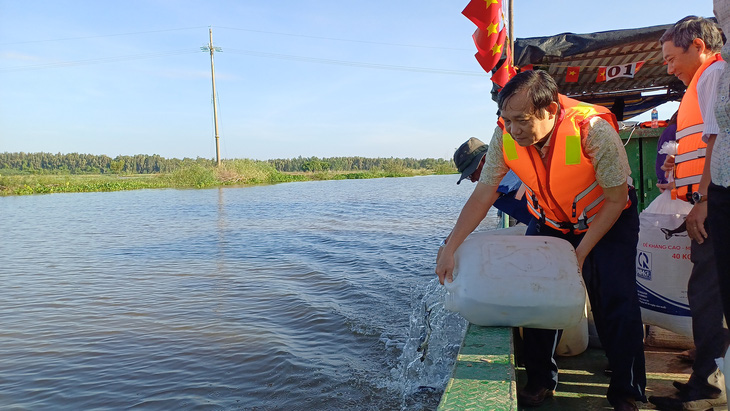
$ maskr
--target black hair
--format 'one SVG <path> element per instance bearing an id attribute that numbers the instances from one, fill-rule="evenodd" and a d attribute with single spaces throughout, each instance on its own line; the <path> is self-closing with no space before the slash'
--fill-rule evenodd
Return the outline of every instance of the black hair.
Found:
<path id="1" fill-rule="evenodd" d="M 723 45 L 722 35 L 716 23 L 711 20 L 696 16 L 687 16 L 676 23 L 665 32 L 659 40 L 662 45 L 668 41 L 672 41 L 676 47 L 680 47 L 685 51 L 687 51 L 695 39 L 700 38 L 705 44 L 706 48 L 715 53 L 720 52 Z"/>
<path id="2" fill-rule="evenodd" d="M 532 104 L 532 113 L 539 118 L 543 118 L 544 113 L 541 109 L 545 109 L 553 102 L 559 103 L 558 87 L 554 79 L 546 72 L 542 70 L 532 70 L 522 72 L 514 76 L 503 88 L 498 94 L 497 99 L 497 104 L 501 113 L 508 99 L 518 92 L 525 90 L 528 98 Z"/>

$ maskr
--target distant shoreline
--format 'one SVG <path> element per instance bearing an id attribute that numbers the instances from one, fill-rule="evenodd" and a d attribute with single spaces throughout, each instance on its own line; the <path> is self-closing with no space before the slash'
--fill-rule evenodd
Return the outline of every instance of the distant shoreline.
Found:
<path id="1" fill-rule="evenodd" d="M 255 169 L 247 170 L 238 170 L 229 162 L 219 168 L 213 167 L 197 166 L 181 169 L 171 173 L 125 175 L 107 174 L 32 174 L 0 175 L 0 196 L 85 192 L 103 192 L 145 189 L 178 188 L 206 188 L 232 186 L 249 186 L 274 184 L 287 182 L 329 180 L 382 178 L 387 177 L 406 177 L 456 173 L 456 170 L 411 169 L 392 170 L 345 171 L 286 172 L 272 170 L 264 171 Z"/>
<path id="2" fill-rule="evenodd" d="M 322 158 L 314 157 L 303 157 L 267 160 L 235 159 L 224 160 L 218 167 L 213 160 L 203 158 L 189 159 L 164 158 L 158 155 L 110 156 L 73 153 L 0 153 L 0 196 L 79 192 L 92 192 L 115 191 L 157 188 L 206 188 L 210 187 L 260 185 L 300 181 L 378 178 L 457 173 L 453 161 L 441 159 L 339 157 Z"/>

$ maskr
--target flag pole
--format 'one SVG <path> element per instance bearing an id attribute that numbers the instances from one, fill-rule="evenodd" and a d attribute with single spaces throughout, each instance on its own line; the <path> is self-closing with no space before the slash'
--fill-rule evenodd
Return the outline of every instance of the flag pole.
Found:
<path id="1" fill-rule="evenodd" d="M 509 39 L 510 43 L 509 46 L 512 51 L 510 55 L 512 62 L 508 62 L 513 65 L 514 59 L 514 52 L 515 54 L 514 45 L 514 36 L 513 25 L 514 27 L 513 11 L 514 7 L 513 0 L 509 0 L 509 9 L 508 13 L 509 25 Z"/>

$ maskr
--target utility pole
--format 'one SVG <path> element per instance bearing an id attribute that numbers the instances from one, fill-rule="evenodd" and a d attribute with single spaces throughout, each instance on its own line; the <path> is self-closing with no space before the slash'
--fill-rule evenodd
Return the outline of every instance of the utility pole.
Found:
<path id="1" fill-rule="evenodd" d="M 210 52 L 212 85 L 213 99 L 214 123 L 215 136 L 216 148 L 216 163 L 219 167 L 221 163 L 220 152 L 220 147 L 218 127 L 217 102 L 216 93 L 215 79 L 214 64 L 214 51 L 222 52 L 222 49 L 219 47 L 214 47 L 212 39 L 212 27 L 209 30 L 209 43 L 207 47 L 201 47 L 201 50 Z"/>

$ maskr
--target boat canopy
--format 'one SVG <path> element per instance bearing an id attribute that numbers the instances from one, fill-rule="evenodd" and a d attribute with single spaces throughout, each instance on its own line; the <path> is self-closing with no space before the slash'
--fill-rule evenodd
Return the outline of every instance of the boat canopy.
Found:
<path id="1" fill-rule="evenodd" d="M 521 69 L 529 68 L 545 70 L 556 80 L 561 93 L 579 100 L 610 108 L 621 122 L 669 101 L 679 101 L 686 88 L 675 76 L 668 74 L 662 56 L 659 38 L 672 24 L 641 28 L 616 30 L 584 34 L 565 33 L 547 37 L 519 38 L 515 41 L 514 65 Z M 608 81 L 601 81 L 601 71 Z"/>

